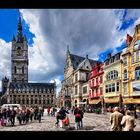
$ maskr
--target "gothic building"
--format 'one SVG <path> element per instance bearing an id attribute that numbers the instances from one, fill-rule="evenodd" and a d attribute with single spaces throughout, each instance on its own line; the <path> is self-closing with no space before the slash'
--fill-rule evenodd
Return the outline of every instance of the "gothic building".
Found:
<path id="1" fill-rule="evenodd" d="M 78 56 L 70 53 L 69 48 L 67 49 L 66 60 L 66 64 L 64 70 L 64 80 L 62 81 L 62 85 L 59 98 L 59 106 L 69 106 L 67 107 L 76 106 L 80 106 L 81 102 L 82 103 L 86 105 L 87 105 L 89 101 L 89 90 L 88 77 L 91 70 L 98 62 L 99 64 L 99 62 L 88 58 L 88 55 L 85 57 Z"/>
<path id="2" fill-rule="evenodd" d="M 26 36 L 23 36 L 22 29 L 21 19 L 19 16 L 18 27 L 18 32 L 16 38 L 14 35 L 12 40 L 11 59 L 11 81 L 6 77 L 2 79 L 2 91 L 1 104 L 8 103 L 16 104 L 17 103 L 22 105 L 23 106 L 43 106 L 41 107 L 54 106 L 55 104 L 56 88 L 56 84 L 54 83 L 28 83 L 28 63 L 29 65 L 28 56 L 28 48 Z"/>

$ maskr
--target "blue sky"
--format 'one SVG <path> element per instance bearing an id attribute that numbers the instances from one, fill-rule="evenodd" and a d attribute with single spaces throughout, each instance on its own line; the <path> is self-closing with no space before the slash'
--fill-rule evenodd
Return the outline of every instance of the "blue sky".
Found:
<path id="1" fill-rule="evenodd" d="M 104 61 L 106 58 L 108 53 L 110 52 L 114 54 L 122 50 L 125 46 L 125 41 L 127 33 L 133 36 L 134 30 L 136 24 L 140 23 L 140 9 L 0 9 L 0 44 L 1 42 L 0 51 L 4 53 L 0 57 L 1 62 L 0 63 L 0 80 L 5 75 L 10 78 L 10 69 L 11 71 L 10 62 L 10 54 L 11 42 L 13 35 L 17 35 L 17 27 L 18 19 L 20 12 L 23 17 L 22 22 L 23 30 L 23 34 L 25 34 L 28 40 L 29 52 L 29 81 L 36 82 L 49 82 L 55 80 L 58 87 L 58 91 L 60 90 L 61 82 L 63 78 L 67 46 L 69 44 L 70 52 L 77 55 L 86 56 L 87 53 L 91 59 L 97 59 L 100 61 Z M 7 69 L 4 72 L 3 69 Z"/>
<path id="2" fill-rule="evenodd" d="M 15 35 L 16 37 L 17 32 L 17 28 L 18 18 L 20 14 L 19 10 L 17 9 L 13 10 L 15 9 L 7 9 L 9 10 L 4 9 L 0 9 L 0 20 L 1 18 L 0 27 L 1 27 L 0 32 L 0 38 L 4 39 L 6 42 L 10 42 L 12 39 L 13 35 Z M 29 27 L 25 22 L 23 19 L 22 23 L 24 28 L 23 33 L 24 34 L 27 36 L 29 45 L 32 45 L 33 41 L 33 37 L 36 36 L 29 31 Z"/>

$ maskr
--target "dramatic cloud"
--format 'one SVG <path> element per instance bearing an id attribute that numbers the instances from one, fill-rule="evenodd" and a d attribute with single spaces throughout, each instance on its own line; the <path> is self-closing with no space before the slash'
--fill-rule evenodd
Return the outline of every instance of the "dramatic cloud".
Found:
<path id="1" fill-rule="evenodd" d="M 32 81 L 36 81 L 52 80 L 61 75 L 63 75 L 63 71 L 65 62 L 66 49 L 68 44 L 70 48 L 70 52 L 78 55 L 85 56 L 88 54 L 90 58 L 94 59 L 98 59 L 98 54 L 104 51 L 109 48 L 113 48 L 117 47 L 124 42 L 125 37 L 125 33 L 117 30 L 117 27 L 121 26 L 121 22 L 125 11 L 123 10 L 114 10 L 98 9 L 94 10 L 88 9 L 66 9 L 68 10 L 63 9 L 59 10 L 51 9 L 47 10 L 47 9 L 43 10 L 43 9 L 38 10 L 34 9 L 28 9 L 24 10 L 20 10 L 23 16 L 23 18 L 29 27 L 30 32 L 36 35 L 33 39 L 34 42 L 33 47 L 29 47 L 29 56 L 30 60 L 29 67 L 29 79 Z"/>
<path id="2" fill-rule="evenodd" d="M 4 78 L 6 75 L 9 79 L 11 75 L 11 70 L 10 72 L 11 68 L 11 42 L 7 43 L 2 39 L 0 39 L 0 53 L 1 51 L 0 58 L 0 71 L 1 75 L 0 73 L 0 79 Z M 0 83 L 0 91 L 1 89 L 1 81 Z"/>
<path id="3" fill-rule="evenodd" d="M 122 9 L 113 10 L 111 9 L 56 9 L 58 10 L 52 9 L 23 9 L 19 11 L 21 12 L 26 23 L 29 27 L 30 32 L 36 36 L 33 39 L 34 43 L 32 45 L 33 47 L 29 46 L 29 81 L 44 82 L 49 82 L 53 80 L 57 81 L 57 86 L 60 90 L 61 83 L 60 76 L 62 77 L 64 71 L 65 61 L 66 55 L 67 45 L 69 45 L 70 51 L 71 53 L 83 56 L 89 55 L 90 58 L 94 59 L 98 59 L 98 55 L 102 52 L 106 50 L 111 48 L 114 52 L 112 53 L 117 53 L 116 47 L 121 46 L 124 42 L 126 37 L 126 33 L 130 33 L 130 35 L 133 35 L 135 25 L 140 22 L 140 14 L 139 10 L 129 9 L 128 10 Z M 8 60 L 10 51 L 2 56 L 4 61 L 0 62 L 0 64 L 4 67 L 0 67 L 1 69 L 5 68 L 10 70 L 10 61 Z M 134 23 L 129 26 L 125 29 L 120 30 L 124 22 L 130 21 L 129 20 L 134 18 Z M 9 74 L 9 72 L 4 71 L 2 76 Z M 0 49 L 4 50 L 6 52 L 11 50 L 6 48 L 5 50 L 1 47 Z M 5 67 L 6 64 L 8 68 Z"/>

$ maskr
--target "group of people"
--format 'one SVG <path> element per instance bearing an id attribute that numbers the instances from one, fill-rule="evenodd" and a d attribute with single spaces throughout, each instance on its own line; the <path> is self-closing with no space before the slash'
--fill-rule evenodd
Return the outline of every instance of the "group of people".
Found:
<path id="1" fill-rule="evenodd" d="M 34 120 L 38 120 L 40 124 L 41 120 L 42 115 L 43 117 L 43 109 L 40 107 L 29 108 L 29 107 L 18 108 L 16 109 L 13 107 L 11 110 L 8 106 L 8 109 L 4 108 L 5 109 L 0 109 L 0 122 L 1 126 L 14 126 L 15 124 L 15 120 L 17 119 L 19 123 L 19 125 L 24 124 L 30 123 L 29 122 L 29 121 L 32 122 Z"/>
<path id="2" fill-rule="evenodd" d="M 56 118 L 57 122 L 55 123 L 57 127 L 59 126 L 62 127 L 68 126 L 69 128 L 70 126 L 69 118 L 67 114 L 69 114 L 69 113 L 68 109 L 65 109 L 65 107 L 61 107 L 61 108 L 57 113 Z M 84 114 L 84 112 L 81 107 L 75 107 L 77 108 L 72 108 L 74 109 L 70 112 L 75 116 L 75 128 L 76 130 L 84 128 L 83 127 L 83 121 L 82 121 Z"/>
<path id="3" fill-rule="evenodd" d="M 128 110 L 125 110 L 125 112 L 121 112 L 123 111 L 121 110 L 117 107 L 116 108 L 115 106 L 114 111 L 111 115 L 110 117 L 111 129 L 113 131 L 134 131 L 134 129 L 136 126 L 135 116 L 133 114 L 132 116 L 132 111 Z"/>

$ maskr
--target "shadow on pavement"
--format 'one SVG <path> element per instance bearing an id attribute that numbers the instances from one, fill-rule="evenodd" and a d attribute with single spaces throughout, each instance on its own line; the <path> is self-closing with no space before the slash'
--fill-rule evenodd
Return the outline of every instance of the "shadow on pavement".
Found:
<path id="1" fill-rule="evenodd" d="M 86 131 L 91 130 L 92 130 L 96 127 L 94 126 L 84 126 L 84 128 L 78 130 L 88 130 Z M 75 127 L 70 126 L 68 129 L 68 127 L 64 128 L 66 131 L 70 131 L 75 130 Z"/>

